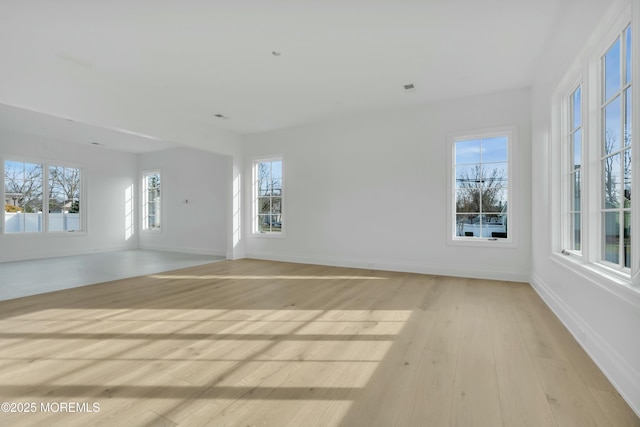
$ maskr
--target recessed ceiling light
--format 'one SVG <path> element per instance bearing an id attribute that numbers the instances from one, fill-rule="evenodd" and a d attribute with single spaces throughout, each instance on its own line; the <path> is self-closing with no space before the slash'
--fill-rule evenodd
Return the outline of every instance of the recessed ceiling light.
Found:
<path id="1" fill-rule="evenodd" d="M 279 51 L 272 51 L 272 55 L 275 56 L 281 56 L 281 52 Z"/>
<path id="2" fill-rule="evenodd" d="M 214 117 L 222 119 L 227 119 L 227 117 L 222 114 L 221 114 L 217 113 L 219 114 L 214 114 Z"/>

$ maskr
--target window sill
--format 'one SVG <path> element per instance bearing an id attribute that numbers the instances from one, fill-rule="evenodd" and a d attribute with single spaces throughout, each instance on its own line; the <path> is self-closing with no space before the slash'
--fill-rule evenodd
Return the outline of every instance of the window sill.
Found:
<path id="1" fill-rule="evenodd" d="M 616 270 L 605 265 L 597 263 L 586 263 L 581 258 L 569 256 L 559 253 L 555 253 L 550 257 L 553 261 L 590 281 L 610 293 L 621 299 L 631 303 L 636 307 L 640 306 L 640 287 L 633 285 L 630 276 L 621 271 Z"/>
<path id="2" fill-rule="evenodd" d="M 251 234 L 252 237 L 261 238 L 284 238 L 285 236 L 283 232 L 275 232 L 255 233 L 255 232 Z"/>
<path id="3" fill-rule="evenodd" d="M 57 231 L 55 232 L 28 232 L 8 233 L 4 233 L 0 235 L 1 238 L 16 239 L 21 239 L 25 238 L 29 239 L 36 238 L 45 238 L 68 237 L 72 237 L 87 236 L 87 231 Z"/>
<path id="4" fill-rule="evenodd" d="M 513 248 L 517 247 L 514 241 L 509 239 L 499 239 L 495 240 L 491 238 L 461 238 L 453 239 L 449 238 L 447 244 L 453 246 L 479 247 L 486 248 Z"/>

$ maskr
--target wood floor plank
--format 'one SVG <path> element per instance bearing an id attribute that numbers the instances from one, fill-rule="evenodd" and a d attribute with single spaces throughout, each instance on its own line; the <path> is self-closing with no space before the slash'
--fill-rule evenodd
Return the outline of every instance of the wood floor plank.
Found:
<path id="1" fill-rule="evenodd" d="M 489 311 L 489 316 L 492 333 L 492 340 L 496 366 L 496 370 L 500 392 L 500 399 L 504 424 L 508 426 L 553 426 L 557 425 L 536 369 L 519 329 L 511 308 L 496 304 L 491 304 Z"/>
<path id="2" fill-rule="evenodd" d="M 559 426 L 571 427 L 608 426 L 614 427 L 584 384 L 574 368 L 569 362 L 546 358 L 535 357 L 534 360 L 551 408 Z"/>
<path id="3" fill-rule="evenodd" d="M 490 324 L 486 305 L 474 295 L 469 301 L 462 304 L 463 316 L 461 323 L 460 339 L 454 389 L 453 405 L 451 411 L 451 426 L 462 427 L 467 426 L 484 427 L 503 426 L 495 360 L 491 343 Z"/>

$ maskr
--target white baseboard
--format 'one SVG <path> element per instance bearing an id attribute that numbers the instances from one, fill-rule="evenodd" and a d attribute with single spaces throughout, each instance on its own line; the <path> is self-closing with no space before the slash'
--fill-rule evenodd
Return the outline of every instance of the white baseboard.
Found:
<path id="1" fill-rule="evenodd" d="M 433 275 L 462 277 L 520 282 L 529 282 L 529 272 L 488 269 L 474 267 L 456 266 L 449 265 L 406 262 L 397 260 L 380 260 L 350 259 L 335 257 L 315 257 L 277 254 L 262 252 L 246 253 L 246 258 L 319 265 L 388 271 L 392 271 Z"/>
<path id="2" fill-rule="evenodd" d="M 552 288 L 545 283 L 539 276 L 532 274 L 530 283 L 539 295 L 565 326 L 629 405 L 634 412 L 640 417 L 640 372 L 609 345 L 607 341 L 590 327 L 575 311 L 553 292 Z"/>
<path id="3" fill-rule="evenodd" d="M 169 247 L 150 245 L 140 245 L 139 249 L 144 250 L 151 250 L 169 252 L 183 253 L 187 254 L 206 255 L 216 256 L 221 257 L 227 257 L 227 253 L 226 250 L 217 250 L 198 248 L 176 247 Z"/>

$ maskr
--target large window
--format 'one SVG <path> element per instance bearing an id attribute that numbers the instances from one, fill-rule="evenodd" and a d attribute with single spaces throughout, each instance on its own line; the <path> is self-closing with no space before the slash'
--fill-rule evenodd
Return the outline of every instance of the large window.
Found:
<path id="1" fill-rule="evenodd" d="M 9 234 L 16 233 L 63 232 L 83 230 L 81 194 L 82 174 L 79 168 L 49 165 L 44 164 L 7 160 L 4 164 L 4 231 Z"/>
<path id="2" fill-rule="evenodd" d="M 602 131 L 600 137 L 602 181 L 601 190 L 601 228 L 602 232 L 601 247 L 601 260 L 622 268 L 631 268 L 631 262 L 631 104 L 632 100 L 631 85 L 631 29 L 629 25 L 617 38 L 601 58 L 602 82 L 600 113 L 602 124 Z"/>
<path id="3" fill-rule="evenodd" d="M 281 158 L 266 159 L 258 160 L 253 163 L 253 232 L 266 234 L 269 233 L 281 233 L 283 229 L 283 163 Z"/>
<path id="4" fill-rule="evenodd" d="M 621 17 L 618 24 L 594 49 L 591 56 L 580 65 L 580 85 L 570 84 L 570 75 L 558 90 L 563 92 L 563 117 L 561 121 L 564 138 L 564 161 L 560 162 L 565 183 L 562 199 L 562 239 L 558 241 L 558 251 L 566 255 L 575 255 L 574 260 L 588 264 L 603 275 L 628 280 L 637 275 L 639 266 L 632 263 L 632 246 L 634 231 L 632 225 L 633 216 L 632 207 L 632 152 L 633 148 L 632 133 L 632 30 L 628 20 Z"/>
<path id="5" fill-rule="evenodd" d="M 161 176 L 159 171 L 151 171 L 143 174 L 142 191 L 143 206 L 142 209 L 143 230 L 155 230 L 159 231 L 161 228 Z"/>
<path id="6" fill-rule="evenodd" d="M 509 193 L 509 154 L 513 132 L 509 130 L 499 130 L 492 132 L 473 134 L 453 138 L 453 156 L 453 228 L 452 233 L 454 241 L 507 241 L 510 237 Z"/>

